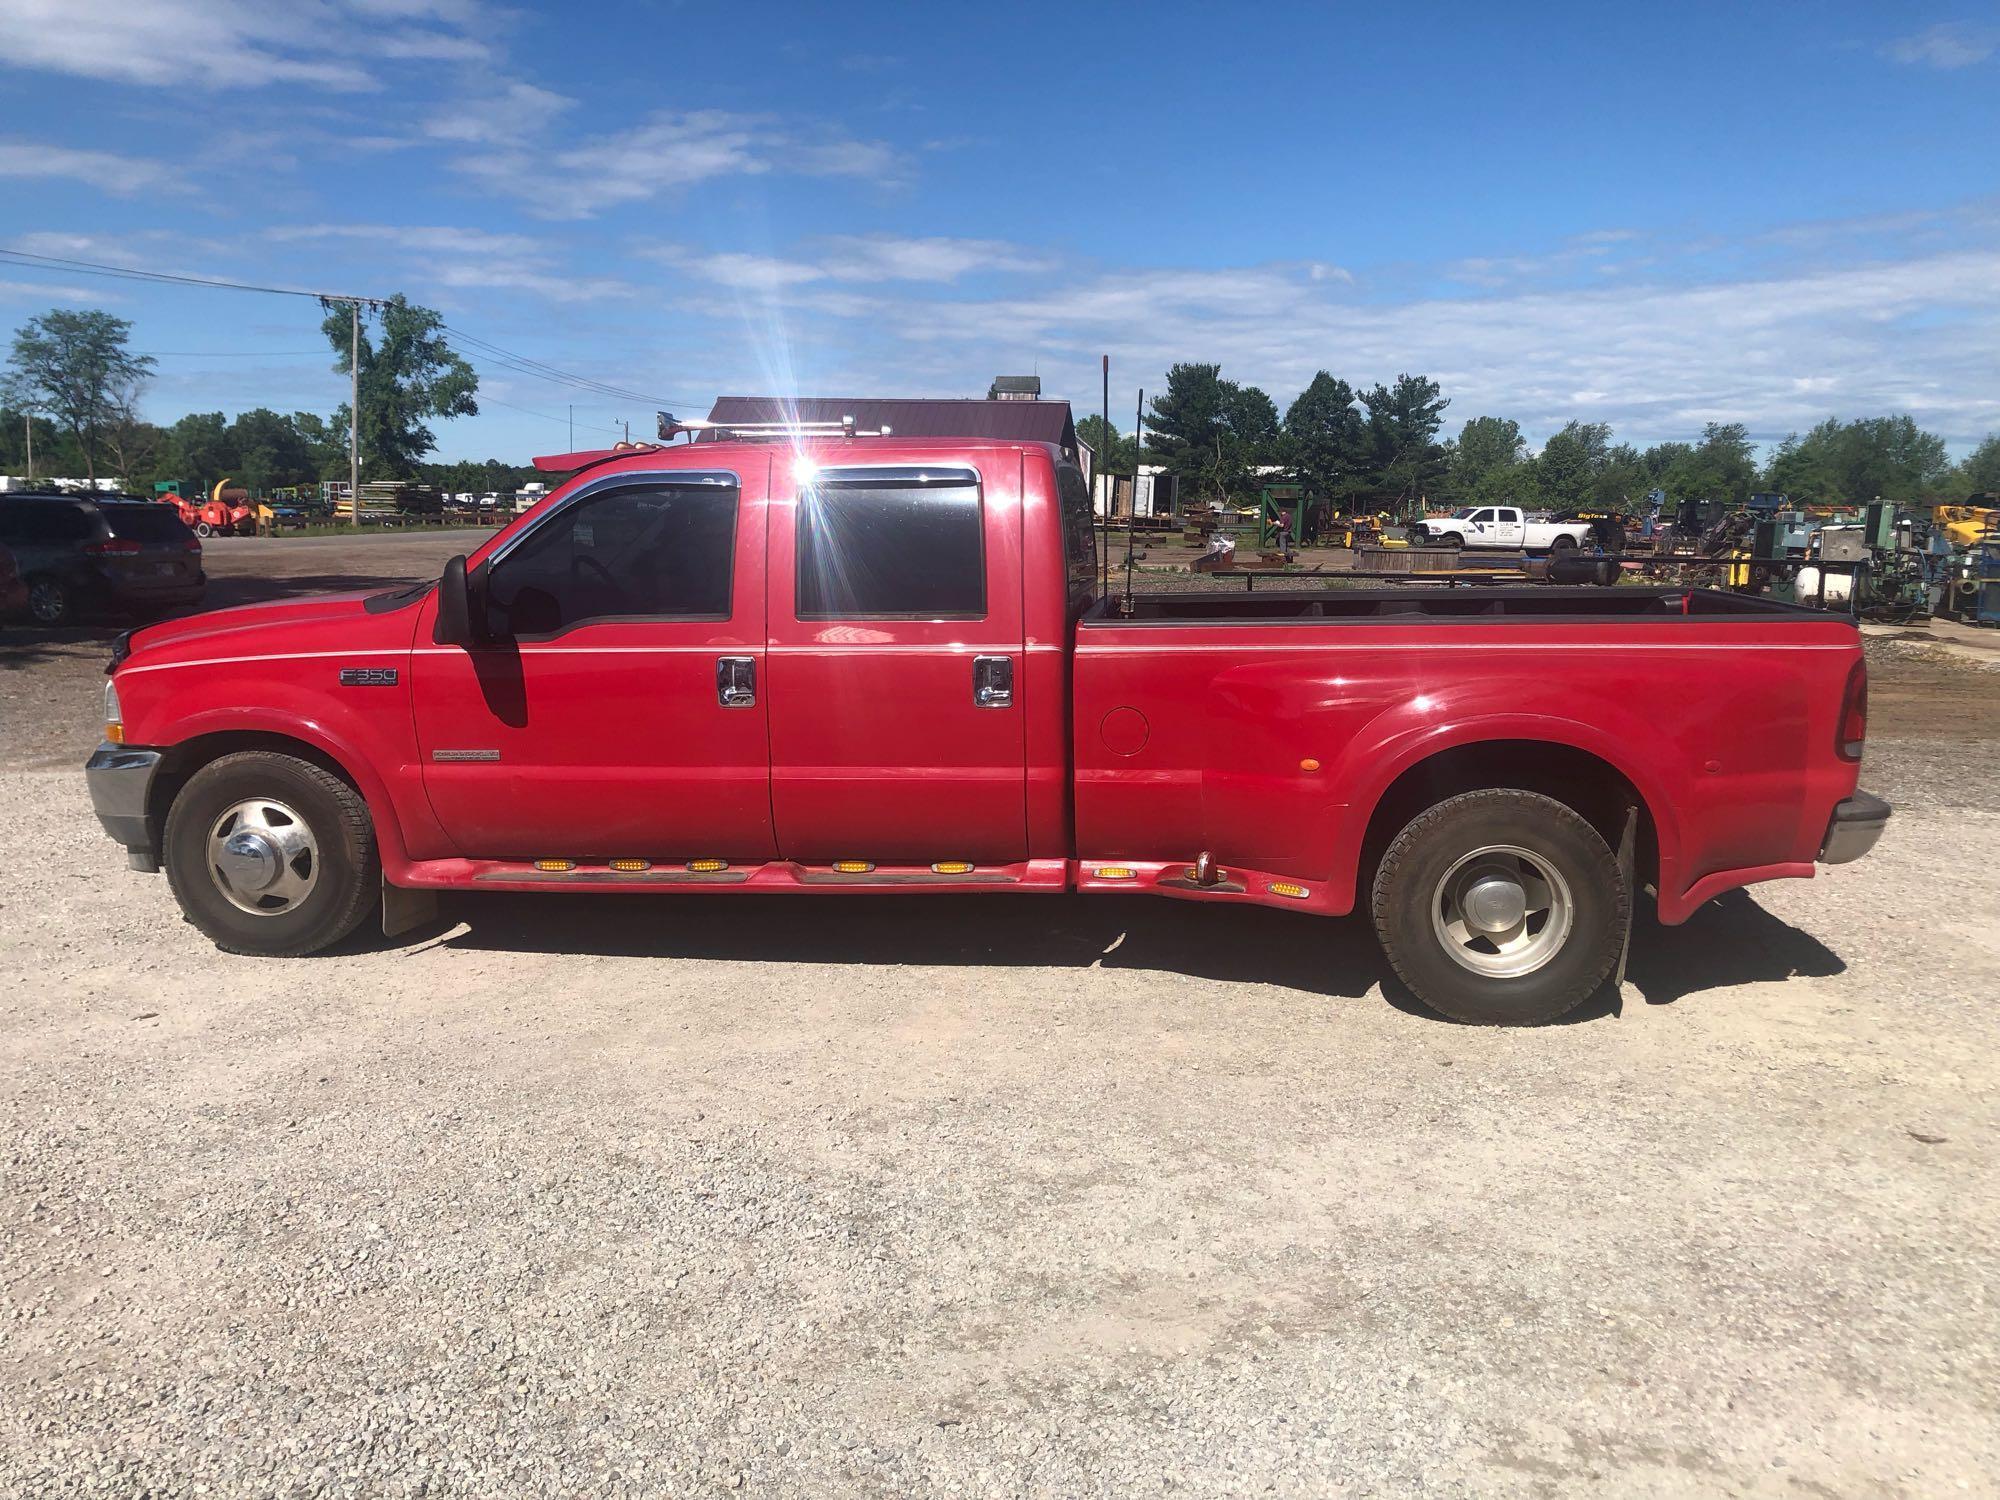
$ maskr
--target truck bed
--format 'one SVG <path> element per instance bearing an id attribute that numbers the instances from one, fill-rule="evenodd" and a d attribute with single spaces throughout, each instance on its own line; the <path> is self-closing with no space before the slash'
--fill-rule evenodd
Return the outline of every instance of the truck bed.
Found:
<path id="1" fill-rule="evenodd" d="M 1306 886 L 1301 902 L 1335 913 L 1365 901 L 1370 820 L 1418 777 L 1434 792 L 1474 770 L 1504 785 L 1600 783 L 1639 809 L 1663 922 L 1678 922 L 1704 900 L 1736 884 L 1810 872 L 1836 805 L 1855 790 L 1857 765 L 1837 752 L 1843 694 L 1862 661 L 1858 630 L 1847 617 L 1710 589 L 1535 586 L 1148 594 L 1098 601 L 1075 629 L 1072 717 L 1076 845 L 1080 855 L 1181 868 L 1205 850 L 1221 865 Z"/>

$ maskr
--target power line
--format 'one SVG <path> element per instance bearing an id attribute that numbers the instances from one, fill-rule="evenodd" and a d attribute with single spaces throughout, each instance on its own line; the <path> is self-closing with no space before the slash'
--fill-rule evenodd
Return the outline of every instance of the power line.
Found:
<path id="1" fill-rule="evenodd" d="M 568 385 L 625 401 L 660 407 L 701 405 L 698 400 L 643 393 L 562 370 L 530 356 L 522 355 L 450 325 L 442 325 L 445 332 L 462 343 L 482 352 L 489 358 L 519 373 L 534 375 L 553 383 Z"/>
<path id="2" fill-rule="evenodd" d="M 561 425 L 570 424 L 570 419 L 566 417 L 559 417 L 518 406 L 489 396 L 481 395 L 475 398 L 482 406 L 490 404 Z M 621 429 L 595 423 L 581 422 L 573 424 L 594 430 L 620 435 Z"/>
<path id="3" fill-rule="evenodd" d="M 324 301 L 381 307 L 387 299 L 265 285 L 156 271 L 0 248 L 0 260 L 33 269 L 55 269 L 116 279 L 303 297 Z M 575 374 L 440 322 L 439 328 L 483 359 L 517 374 L 619 400 L 661 408 L 702 405 L 698 399 L 655 396 Z M 173 357 L 212 357 L 203 353 L 189 351 Z M 231 352 L 215 351 L 213 357 L 240 357 Z M 511 406 L 530 415 L 544 415 Z"/>
<path id="4" fill-rule="evenodd" d="M 270 358 L 332 356 L 332 352 L 328 347 L 307 351 L 133 351 L 143 357 L 162 358 Z"/>
<path id="5" fill-rule="evenodd" d="M 322 292 L 296 288 L 278 287 L 117 266 L 69 258 L 49 256 L 9 249 L 0 249 L 0 260 L 32 267 L 40 266 L 121 279 L 303 297 L 317 300 L 380 306 L 386 299 L 351 294 Z"/>

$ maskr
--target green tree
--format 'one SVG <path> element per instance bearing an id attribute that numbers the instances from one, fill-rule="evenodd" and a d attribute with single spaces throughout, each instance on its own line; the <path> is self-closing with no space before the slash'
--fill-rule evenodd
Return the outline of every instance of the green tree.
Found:
<path id="1" fill-rule="evenodd" d="M 254 493 L 262 494 L 276 487 L 296 485 L 318 478 L 316 459 L 311 446 L 292 418 L 261 407 L 239 414 L 228 430 L 228 444 L 235 452 L 238 480 Z"/>
<path id="2" fill-rule="evenodd" d="M 364 469 L 379 477 L 410 477 L 418 461 L 434 447 L 435 436 L 427 421 L 476 414 L 477 372 L 445 342 L 439 313 L 407 302 L 400 294 L 372 309 L 364 319 L 360 340 L 359 440 Z M 335 368 L 342 374 L 352 373 L 350 311 L 344 304 L 330 310 L 322 329 L 339 356 Z M 345 430 L 350 416 L 345 405 L 335 414 L 334 427 Z"/>
<path id="3" fill-rule="evenodd" d="M 1465 423 L 1456 439 L 1445 442 L 1439 451 L 1446 471 L 1440 489 L 1440 499 L 1448 507 L 1495 504 L 1534 506 L 1541 500 L 1534 465 L 1524 457 L 1525 441 L 1517 421 L 1483 415 Z"/>
<path id="4" fill-rule="evenodd" d="M 1637 507 L 1642 496 L 1654 486 L 1639 451 L 1630 444 L 1616 444 L 1606 452 L 1604 465 L 1597 472 L 1591 498 L 1594 503 L 1608 509 L 1631 511 Z"/>
<path id="5" fill-rule="evenodd" d="M 1283 461 L 1312 497 L 1343 499 L 1366 471 L 1372 453 L 1367 426 L 1350 385 L 1323 370 L 1318 372 L 1284 413 Z"/>
<path id="6" fill-rule="evenodd" d="M 1959 464 L 1953 476 L 1952 488 L 1958 497 L 1982 493 L 1991 494 L 2000 493 L 2000 432 L 1988 436 Z"/>
<path id="7" fill-rule="evenodd" d="M 238 476 L 239 458 L 222 412 L 188 413 L 167 430 L 160 465 L 165 479 L 180 482 L 182 494 L 205 493 L 221 480 Z"/>
<path id="8" fill-rule="evenodd" d="M 1146 431 L 1146 452 L 1187 483 L 1196 494 L 1221 502 L 1249 488 L 1252 468 L 1273 459 L 1279 430 L 1275 405 L 1263 391 L 1221 379 L 1219 364 L 1177 363 L 1169 369 L 1167 390 L 1151 402 Z"/>
<path id="9" fill-rule="evenodd" d="M 29 321 L 14 334 L 10 370 L 4 382 L 4 396 L 13 406 L 52 417 L 74 438 L 88 477 L 94 482 L 101 437 L 107 427 L 127 416 L 155 363 L 150 357 L 131 354 L 127 347 L 131 323 L 101 310 L 53 310 Z"/>
<path id="10" fill-rule="evenodd" d="M 1831 444 L 1820 437 L 1818 428 L 1813 435 L 1803 438 L 1796 432 L 1789 434 L 1772 454 L 1764 469 L 1763 486 L 1766 491 L 1785 494 L 1794 505 L 1825 504 L 1837 498 L 1838 484 L 1831 467 Z"/>
<path id="11" fill-rule="evenodd" d="M 1420 499 L 1429 485 L 1444 476 L 1443 451 L 1436 441 L 1449 400 L 1443 397 L 1437 383 L 1430 378 L 1401 374 L 1392 388 L 1378 384 L 1360 398 L 1368 411 L 1368 425 L 1374 451 L 1371 478 L 1377 492 L 1392 500 L 1400 509 Z"/>
<path id="12" fill-rule="evenodd" d="M 1128 474 L 1135 472 L 1139 459 L 1138 443 L 1133 435 L 1121 435 L 1115 424 L 1110 424 L 1108 442 L 1106 438 L 1107 425 L 1102 415 L 1092 414 L 1076 422 L 1077 438 L 1091 450 L 1095 473 Z"/>
<path id="13" fill-rule="evenodd" d="M 349 473 L 348 439 L 345 427 L 315 413 L 295 412 L 290 419 L 310 457 L 310 478 L 322 480 L 341 478 Z"/>
<path id="14" fill-rule="evenodd" d="M 1608 463 L 1611 430 L 1607 424 L 1571 421 L 1549 438 L 1537 460 L 1536 470 L 1544 503 L 1559 510 L 1578 509 L 1596 498 L 1596 480 Z"/>

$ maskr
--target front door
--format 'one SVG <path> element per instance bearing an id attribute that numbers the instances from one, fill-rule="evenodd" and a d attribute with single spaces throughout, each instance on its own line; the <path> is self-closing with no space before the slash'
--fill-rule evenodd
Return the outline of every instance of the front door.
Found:
<path id="1" fill-rule="evenodd" d="M 964 463 L 798 467 L 773 479 L 770 563 L 770 693 L 773 811 L 782 855 L 805 863 L 852 859 L 901 864 L 960 859 L 985 864 L 1016 862 L 1027 855 L 1019 456 L 981 470 Z"/>
<path id="2" fill-rule="evenodd" d="M 765 464 L 755 474 L 619 473 L 581 489 L 481 563 L 488 644 L 468 650 L 430 645 L 428 616 L 413 658 L 413 689 L 425 783 L 439 821 L 467 857 L 761 861 L 774 855 L 768 786 L 763 580 Z"/>

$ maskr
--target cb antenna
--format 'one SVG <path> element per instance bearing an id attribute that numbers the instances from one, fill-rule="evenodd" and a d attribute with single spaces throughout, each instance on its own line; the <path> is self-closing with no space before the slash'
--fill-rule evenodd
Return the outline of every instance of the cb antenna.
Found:
<path id="1" fill-rule="evenodd" d="M 1141 387 L 1135 412 L 1135 450 L 1133 483 L 1128 521 L 1127 548 L 1125 570 L 1125 591 L 1121 613 L 1128 618 L 1134 613 L 1133 593 L 1134 539 L 1136 528 L 1138 483 L 1143 447 L 1143 419 L 1144 393 Z"/>

